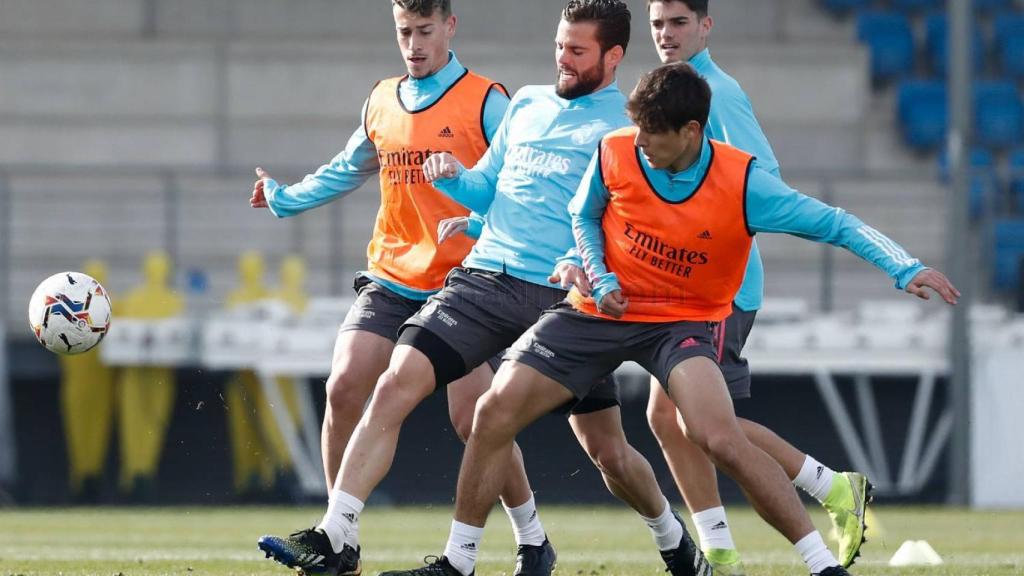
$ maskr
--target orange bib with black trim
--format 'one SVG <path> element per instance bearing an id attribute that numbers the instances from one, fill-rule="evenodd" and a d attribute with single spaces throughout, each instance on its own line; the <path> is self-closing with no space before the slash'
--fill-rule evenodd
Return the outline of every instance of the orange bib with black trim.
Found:
<path id="1" fill-rule="evenodd" d="M 601 176 L 610 196 L 602 222 L 606 267 L 616 274 L 628 305 L 622 322 L 721 321 L 731 313 L 733 300 L 743 280 L 752 243 L 745 216 L 745 201 L 747 178 L 753 156 L 717 140 L 711 142 L 712 157 L 704 179 L 687 199 L 676 202 L 661 197 L 648 180 L 641 164 L 640 151 L 635 145 L 636 128 L 626 128 L 607 135 L 599 147 Z M 598 312 L 592 298 L 584 298 L 574 290 L 569 299 L 577 309 L 585 313 L 610 318 Z"/>
<path id="2" fill-rule="evenodd" d="M 415 112 L 406 109 L 400 99 L 398 89 L 405 77 L 398 77 L 378 82 L 368 98 L 364 128 L 369 139 L 375 145 L 380 165 L 381 203 L 367 252 L 369 272 L 381 278 L 418 290 L 440 290 L 447 272 L 460 264 L 471 248 L 473 240 L 463 235 L 451 238 L 439 246 L 437 240 L 437 225 L 443 219 L 468 215 L 469 211 L 425 181 L 422 170 L 423 162 L 433 153 L 450 152 L 468 169 L 475 165 L 489 145 L 483 126 L 484 105 L 491 88 L 507 93 L 501 85 L 467 70 L 433 105 Z"/>

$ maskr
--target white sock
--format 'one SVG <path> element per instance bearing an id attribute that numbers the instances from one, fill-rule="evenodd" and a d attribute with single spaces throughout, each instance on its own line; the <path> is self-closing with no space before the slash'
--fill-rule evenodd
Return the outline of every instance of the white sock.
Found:
<path id="1" fill-rule="evenodd" d="M 820 502 L 823 502 L 828 495 L 830 491 L 835 472 L 826 466 L 820 463 L 808 454 L 803 465 L 793 484 L 800 488 Z"/>
<path id="2" fill-rule="evenodd" d="M 700 540 L 701 549 L 706 552 L 712 549 L 736 549 L 728 523 L 724 507 L 720 506 L 693 514 L 692 519 Z"/>
<path id="3" fill-rule="evenodd" d="M 521 545 L 540 546 L 544 541 L 546 536 L 537 511 L 534 497 L 531 495 L 528 501 L 513 508 L 503 505 L 514 529 L 517 546 Z"/>
<path id="4" fill-rule="evenodd" d="M 444 551 L 444 555 L 452 566 L 462 574 L 467 576 L 474 571 L 476 559 L 484 531 L 484 527 L 476 527 L 453 520 L 448 541 Z"/>
<path id="5" fill-rule="evenodd" d="M 317 528 L 322 529 L 328 536 L 335 552 L 341 552 L 343 545 L 347 544 L 354 548 L 358 548 L 358 518 L 365 504 L 357 498 L 341 490 L 332 490 L 327 511 Z"/>
<path id="6" fill-rule="evenodd" d="M 795 548 L 800 554 L 807 565 L 812 575 L 817 574 L 826 568 L 839 565 L 837 561 L 830 551 L 826 546 L 820 533 L 816 531 L 814 531 L 803 538 L 795 544 Z"/>
<path id="7" fill-rule="evenodd" d="M 670 506 L 666 498 L 664 505 L 664 511 L 656 518 L 648 518 L 640 515 L 651 531 L 653 537 L 659 551 L 666 551 L 674 549 L 678 547 L 683 536 L 683 526 L 677 521 L 672 513 Z"/>

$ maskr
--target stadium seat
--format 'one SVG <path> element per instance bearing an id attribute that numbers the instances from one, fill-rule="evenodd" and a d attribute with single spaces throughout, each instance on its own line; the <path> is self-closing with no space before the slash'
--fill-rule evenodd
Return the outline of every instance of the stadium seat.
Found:
<path id="1" fill-rule="evenodd" d="M 993 155 L 986 149 L 977 147 L 971 150 L 970 160 L 971 176 L 970 174 L 969 212 L 973 220 L 990 211 L 987 209 L 998 207 L 998 183 Z M 940 180 L 947 185 L 951 183 L 951 178 L 946 151 L 942 150 L 938 158 L 938 164 Z"/>
<path id="2" fill-rule="evenodd" d="M 1012 0 L 973 0 L 973 4 L 976 11 L 989 12 L 1005 9 L 1010 7 Z"/>
<path id="3" fill-rule="evenodd" d="M 1001 75 L 1009 79 L 1024 80 L 1024 13 L 1005 13 L 996 17 L 994 21 L 994 45 Z"/>
<path id="4" fill-rule="evenodd" d="M 915 53 L 914 42 L 910 24 L 906 16 L 897 12 L 882 12 L 874 11 L 860 14 L 857 19 L 857 39 L 867 45 L 870 51 L 871 79 L 877 84 L 908 74 L 913 70 Z"/>
<path id="5" fill-rule="evenodd" d="M 1010 153 L 1009 158 L 1009 189 L 1014 210 L 1019 215 L 1024 215 L 1024 148 L 1019 148 Z"/>
<path id="6" fill-rule="evenodd" d="M 932 151 L 942 144 L 946 132 L 948 120 L 948 103 L 946 86 L 940 81 L 932 81 L 910 80 L 902 83 L 899 88 L 897 98 L 897 117 L 905 143 L 912 148 L 921 151 Z"/>
<path id="7" fill-rule="evenodd" d="M 866 8 L 871 2 L 871 0 L 820 0 L 822 7 L 836 15 L 844 15 L 854 11 Z"/>
<path id="8" fill-rule="evenodd" d="M 1002 290 L 1015 290 L 1019 288 L 1021 259 L 1024 259 L 1024 219 L 1005 219 L 996 222 L 993 227 L 993 246 L 995 258 L 993 269 L 994 276 L 993 281 L 995 288 Z"/>
<path id="9" fill-rule="evenodd" d="M 1012 82 L 1000 81 L 975 82 L 974 91 L 974 100 L 976 141 L 980 144 L 995 148 L 1003 148 L 1020 143 L 1024 134 L 1024 109 L 1018 89 Z"/>
<path id="10" fill-rule="evenodd" d="M 945 0 L 891 0 L 891 7 L 906 13 L 917 12 L 928 10 L 942 9 Z"/>
<path id="11" fill-rule="evenodd" d="M 943 77 L 947 74 L 948 66 L 948 20 L 945 13 L 934 13 L 927 16 L 925 24 L 926 34 L 925 45 L 929 67 L 936 76 Z M 975 21 L 973 26 L 972 41 L 972 66 L 975 71 L 981 71 L 984 65 L 985 47 L 980 25 Z"/>

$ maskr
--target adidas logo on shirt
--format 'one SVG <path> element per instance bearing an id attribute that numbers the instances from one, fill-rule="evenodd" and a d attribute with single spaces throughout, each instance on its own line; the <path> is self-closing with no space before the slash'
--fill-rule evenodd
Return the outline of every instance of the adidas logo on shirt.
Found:
<path id="1" fill-rule="evenodd" d="M 441 130 L 438 136 L 442 138 L 455 138 L 453 131 L 447 126 Z"/>
<path id="2" fill-rule="evenodd" d="M 712 240 L 713 238 L 711 233 L 707 230 L 705 230 L 697 236 L 699 240 L 700 239 L 707 240 Z"/>

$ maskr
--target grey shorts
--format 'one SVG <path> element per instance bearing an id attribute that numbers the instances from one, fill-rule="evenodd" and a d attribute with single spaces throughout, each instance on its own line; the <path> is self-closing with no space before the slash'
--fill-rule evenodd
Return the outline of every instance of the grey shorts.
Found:
<path id="1" fill-rule="evenodd" d="M 516 341 L 506 355 L 506 360 L 521 362 L 562 384 L 579 399 L 586 398 L 593 390 L 596 382 L 610 374 L 623 362 L 633 360 L 654 375 L 664 387 L 673 368 L 684 360 L 700 356 L 707 357 L 717 362 L 718 357 L 713 338 L 717 323 L 684 321 L 667 323 L 620 322 L 597 318 L 578 312 L 567 303 L 562 303 L 546 312 L 533 328 Z"/>
<path id="2" fill-rule="evenodd" d="M 503 273 L 456 267 L 449 273 L 443 290 L 430 298 L 425 305 L 402 326 L 402 330 L 411 326 L 418 326 L 434 334 L 461 356 L 466 367 L 475 367 L 498 356 L 534 324 L 545 310 L 563 301 L 566 295 L 565 291 L 524 281 Z M 596 391 L 592 400 L 569 407 L 573 413 L 593 412 L 618 404 L 617 385 L 613 378 L 604 378 L 609 374 L 604 374 L 590 383 Z"/>
<path id="3" fill-rule="evenodd" d="M 725 321 L 719 324 L 715 337 L 716 348 L 718 352 L 720 366 L 727 383 L 730 394 L 733 399 L 745 399 L 751 397 L 751 377 L 748 362 L 742 355 L 743 348 L 755 321 L 756 311 L 745 311 L 733 305 L 733 312 Z"/>
<path id="4" fill-rule="evenodd" d="M 422 307 L 425 302 L 404 297 L 362 275 L 357 275 L 354 281 L 353 288 L 358 296 L 340 327 L 339 332 L 358 330 L 372 333 L 388 339 L 393 342 L 397 341 L 399 329 L 405 321 Z"/>
<path id="5" fill-rule="evenodd" d="M 613 373 L 603 378 L 585 398 L 578 399 L 563 407 L 556 412 L 577 415 L 594 413 L 602 410 L 620 405 L 618 383 Z M 489 358 L 488 363 L 492 370 L 496 373 L 504 359 L 505 351 Z"/>

